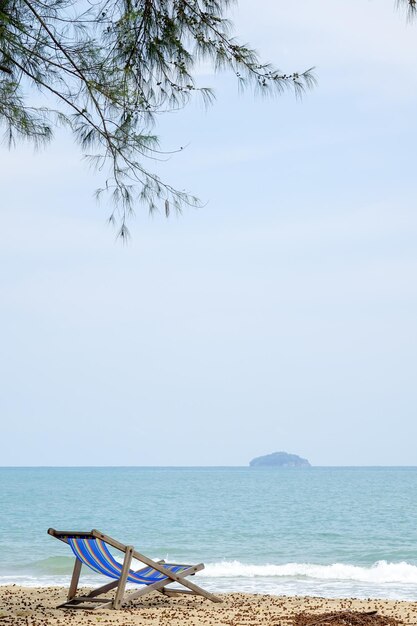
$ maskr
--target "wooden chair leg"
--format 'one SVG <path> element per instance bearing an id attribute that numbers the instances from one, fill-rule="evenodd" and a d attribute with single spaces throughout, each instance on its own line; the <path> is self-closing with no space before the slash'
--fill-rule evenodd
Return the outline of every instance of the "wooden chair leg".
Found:
<path id="1" fill-rule="evenodd" d="M 120 578 L 118 584 L 116 594 L 113 603 L 113 608 L 118 609 L 121 607 L 123 599 L 128 575 L 132 559 L 134 548 L 131 546 L 127 546 L 126 549 L 125 556 L 122 569 Z"/>
<path id="2" fill-rule="evenodd" d="M 75 561 L 73 572 L 68 593 L 67 601 L 74 598 L 76 594 L 82 566 L 82 562 L 76 558 Z"/>

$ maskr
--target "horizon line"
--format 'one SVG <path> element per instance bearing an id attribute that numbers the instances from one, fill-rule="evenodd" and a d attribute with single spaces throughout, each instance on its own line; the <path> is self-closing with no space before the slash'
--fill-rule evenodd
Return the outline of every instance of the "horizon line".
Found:
<path id="1" fill-rule="evenodd" d="M 33 469 L 37 468 L 42 469 L 106 469 L 118 469 L 134 468 L 141 469 L 199 469 L 206 468 L 219 469 L 234 468 L 238 469 L 247 468 L 258 470 L 259 469 L 293 469 L 298 470 L 303 469 L 308 470 L 312 469 L 331 468 L 417 468 L 417 465 L 384 465 L 380 464 L 366 465 L 313 465 L 302 467 L 260 466 L 255 467 L 248 465 L 0 465 L 0 469 Z"/>

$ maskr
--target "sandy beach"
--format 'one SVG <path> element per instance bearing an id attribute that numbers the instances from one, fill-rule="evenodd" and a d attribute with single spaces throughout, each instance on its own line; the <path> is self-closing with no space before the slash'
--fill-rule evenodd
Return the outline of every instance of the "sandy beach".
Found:
<path id="1" fill-rule="evenodd" d="M 66 624 L 85 626 L 110 624 L 126 626 L 144 624 L 151 626 L 179 625 L 196 626 L 254 626 L 258 625 L 279 626 L 292 626 L 297 623 L 297 616 L 303 613 L 317 615 L 317 621 L 322 613 L 337 611 L 357 611 L 361 612 L 378 611 L 377 615 L 395 619 L 407 625 L 417 624 L 417 602 L 382 600 L 331 599 L 302 597 L 283 597 L 234 593 L 221 595 L 223 602 L 216 605 L 199 597 L 190 597 L 168 598 L 156 593 L 135 602 L 131 607 L 117 611 L 101 609 L 95 611 L 55 609 L 56 605 L 66 599 L 66 589 L 61 587 L 39 588 L 26 588 L 13 585 L 0 587 L 0 620 L 3 625 L 48 626 L 60 626 Z"/>

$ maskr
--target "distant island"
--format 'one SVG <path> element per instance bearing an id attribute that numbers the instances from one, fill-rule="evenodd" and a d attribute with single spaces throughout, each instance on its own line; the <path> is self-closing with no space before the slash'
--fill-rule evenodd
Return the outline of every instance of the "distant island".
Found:
<path id="1" fill-rule="evenodd" d="M 311 467 L 311 466 L 308 460 L 294 454 L 291 454 L 281 451 L 251 459 L 250 464 L 249 462 L 250 467 L 271 467 L 290 468 Z"/>

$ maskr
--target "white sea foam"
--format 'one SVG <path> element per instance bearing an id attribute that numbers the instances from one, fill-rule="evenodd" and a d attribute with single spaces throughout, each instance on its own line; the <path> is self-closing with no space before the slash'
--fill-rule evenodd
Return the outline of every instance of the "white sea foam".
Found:
<path id="1" fill-rule="evenodd" d="M 353 581 L 378 584 L 389 583 L 406 583 L 417 584 L 417 567 L 406 562 L 392 563 L 381 560 L 368 567 L 364 567 L 339 563 L 324 565 L 304 563 L 289 563 L 280 565 L 268 564 L 255 565 L 242 563 L 238 561 L 224 561 L 206 565 L 204 576 L 210 578 L 238 578 L 243 577 L 247 578 L 260 577 L 297 578 L 303 577 L 318 580 L 324 580 Z"/>
<path id="2" fill-rule="evenodd" d="M 307 563 L 265 564 L 249 564 L 236 561 L 224 561 L 206 564 L 206 568 L 196 576 L 203 586 L 214 592 L 231 592 L 264 593 L 275 595 L 304 595 L 330 597 L 351 597 L 364 598 L 368 597 L 413 600 L 417 597 L 417 566 L 404 562 L 393 563 L 381 560 L 368 567 L 337 563 L 326 565 Z M 0 585 L 13 584 L 28 586 L 65 586 L 69 584 L 70 574 L 64 574 L 64 562 L 49 559 L 36 564 L 34 569 L 25 572 L 21 571 L 8 574 L 4 572 L 0 573 Z M 90 586 L 97 586 L 103 578 L 86 570 L 83 576 L 83 584 Z"/>

